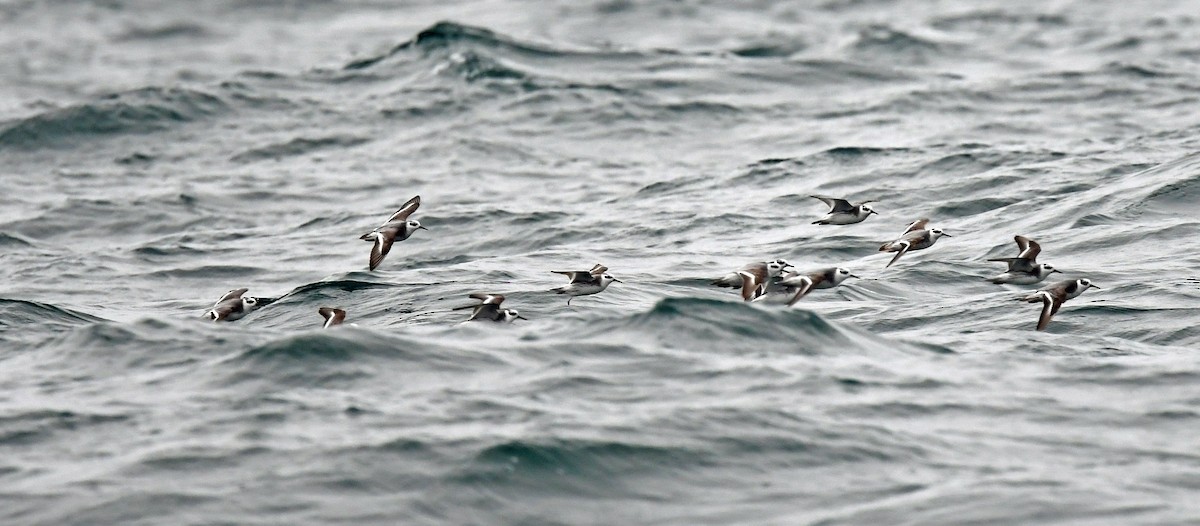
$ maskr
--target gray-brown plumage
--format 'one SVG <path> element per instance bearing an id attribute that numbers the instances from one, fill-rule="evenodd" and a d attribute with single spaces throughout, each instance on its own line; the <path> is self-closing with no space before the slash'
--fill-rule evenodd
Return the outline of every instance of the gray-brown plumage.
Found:
<path id="1" fill-rule="evenodd" d="M 1037 326 L 1038 331 L 1045 330 L 1052 318 L 1065 302 L 1078 296 L 1089 288 L 1101 288 L 1092 284 L 1090 279 L 1083 279 L 1062 281 L 1041 289 L 1023 298 L 1025 302 L 1034 303 L 1041 302 L 1043 306 Z"/>
<path id="2" fill-rule="evenodd" d="M 925 249 L 933 245 L 941 236 L 953 237 L 939 229 L 925 229 L 929 222 L 925 217 L 910 224 L 903 234 L 895 240 L 884 244 L 880 247 L 880 251 L 897 253 L 885 267 L 889 267 L 909 251 Z"/>
<path id="3" fill-rule="evenodd" d="M 777 277 L 783 270 L 793 265 L 782 259 L 772 261 L 750 264 L 738 270 L 728 274 L 711 282 L 711 284 L 719 287 L 740 288 L 743 301 L 752 301 L 766 294 L 770 279 Z"/>
<path id="4" fill-rule="evenodd" d="M 813 290 L 834 288 L 850 277 L 857 277 L 847 269 L 838 267 L 832 267 L 803 273 L 795 273 L 785 276 L 777 282 L 780 286 L 786 287 L 789 292 L 794 291 L 792 298 L 788 301 L 787 305 L 792 306 Z"/>
<path id="5" fill-rule="evenodd" d="M 1017 257 L 1009 258 L 993 258 L 987 260 L 993 262 L 1003 262 L 1007 264 L 1009 271 L 1031 272 L 1036 266 L 1036 259 L 1041 250 L 1040 245 L 1034 241 L 1018 234 L 1014 239 L 1017 244 L 1019 249 L 1019 253 Z"/>
<path id="6" fill-rule="evenodd" d="M 244 296 L 248 288 L 241 288 L 232 290 L 223 295 L 203 317 L 215 321 L 234 321 L 240 319 L 251 312 L 274 301 L 273 299 Z"/>
<path id="7" fill-rule="evenodd" d="M 1007 263 L 1007 271 L 988 279 L 997 284 L 1017 284 L 1024 285 L 1037 283 L 1043 280 L 1051 274 L 1059 271 L 1049 264 L 1038 264 L 1036 259 L 1041 250 L 1040 245 L 1034 241 L 1018 234 L 1014 239 L 1020 251 L 1017 257 L 1005 258 L 992 258 L 987 261 Z"/>
<path id="8" fill-rule="evenodd" d="M 467 321 L 490 321 L 502 323 L 510 323 L 516 319 L 528 320 L 520 315 L 516 309 L 501 309 L 500 306 L 506 298 L 502 295 L 496 294 L 473 293 L 468 297 L 479 300 L 483 303 L 475 305 L 469 305 L 455 308 L 452 310 L 474 309 L 471 316 Z"/>
<path id="9" fill-rule="evenodd" d="M 421 204 L 420 196 L 415 196 L 407 202 L 381 225 L 372 231 L 360 237 L 361 240 L 374 242 L 369 261 L 369 270 L 374 271 L 390 251 L 395 241 L 402 241 L 408 239 L 416 230 L 423 229 L 429 230 L 422 226 L 419 221 L 413 220 L 409 221 L 408 218 Z"/>
<path id="10" fill-rule="evenodd" d="M 341 309 L 326 307 L 322 307 L 318 309 L 318 312 L 324 319 L 323 329 L 328 329 L 343 323 L 346 315 L 346 311 Z"/>
<path id="11" fill-rule="evenodd" d="M 816 195 L 809 196 L 820 200 L 831 208 L 826 215 L 811 224 L 828 225 L 847 225 L 861 222 L 872 214 L 878 214 L 867 204 L 875 201 L 868 200 L 853 206 L 847 199 Z"/>
<path id="12" fill-rule="evenodd" d="M 550 271 L 567 276 L 570 280 L 569 284 L 565 286 L 551 289 L 554 293 L 571 295 L 566 302 L 570 306 L 570 301 L 576 296 L 595 294 L 603 291 L 613 282 L 622 282 L 607 273 L 608 268 L 597 263 L 590 271 Z"/>

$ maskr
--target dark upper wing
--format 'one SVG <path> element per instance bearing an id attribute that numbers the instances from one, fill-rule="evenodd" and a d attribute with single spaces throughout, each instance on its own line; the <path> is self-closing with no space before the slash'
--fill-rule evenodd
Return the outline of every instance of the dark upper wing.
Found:
<path id="1" fill-rule="evenodd" d="M 1034 241 L 1023 236 L 1017 235 L 1014 238 L 1020 250 L 1018 257 L 1027 259 L 1031 262 L 1034 262 L 1041 250 L 1040 245 Z"/>
<path id="2" fill-rule="evenodd" d="M 592 271 L 551 271 L 551 272 L 568 276 L 571 284 L 580 283 L 592 283 L 597 282 L 599 274 L 593 275 Z"/>
<path id="3" fill-rule="evenodd" d="M 473 299 L 477 299 L 481 301 L 486 305 L 500 305 L 505 300 L 505 296 L 497 294 L 473 293 L 469 297 Z"/>
<path id="4" fill-rule="evenodd" d="M 1033 271 L 1036 266 L 1033 262 L 1028 259 L 1017 257 L 1012 258 L 994 258 L 987 260 L 991 262 L 1003 262 L 1007 264 L 1007 272 L 1024 272 L 1028 273 Z"/>
<path id="5" fill-rule="evenodd" d="M 1054 287 L 1047 290 L 1044 290 L 1045 294 L 1043 294 L 1044 302 L 1042 317 L 1039 321 L 1039 330 L 1044 329 L 1044 324 L 1048 324 L 1052 316 L 1057 313 L 1066 300 L 1067 295 L 1065 291 L 1062 287 Z"/>
<path id="6" fill-rule="evenodd" d="M 820 200 L 830 207 L 830 213 L 845 212 L 850 212 L 854 208 L 849 201 L 843 199 L 817 195 L 813 195 L 809 196 Z"/>
<path id="7" fill-rule="evenodd" d="M 792 306 L 810 292 L 815 289 L 818 285 L 826 280 L 826 272 L 814 272 L 807 275 L 807 279 L 800 286 L 796 293 L 787 305 Z"/>
<path id="8" fill-rule="evenodd" d="M 474 311 L 468 321 L 479 319 L 494 320 L 498 318 L 500 308 L 498 303 L 485 303 L 475 307 Z"/>
<path id="9" fill-rule="evenodd" d="M 739 274 L 743 276 L 742 283 L 742 296 L 744 301 L 751 301 L 763 295 L 766 291 L 766 271 L 764 267 L 761 275 L 757 274 L 752 270 L 747 270 L 739 271 Z"/>
<path id="10" fill-rule="evenodd" d="M 1036 330 L 1045 330 L 1049 323 L 1053 315 L 1057 312 L 1058 308 L 1061 304 L 1061 301 L 1057 301 L 1057 296 L 1045 291 L 1039 293 L 1043 301 L 1043 305 Z"/>
<path id="11" fill-rule="evenodd" d="M 915 221 L 908 226 L 904 232 L 904 234 L 919 230 L 924 230 L 929 223 L 929 219 L 925 218 L 922 218 Z"/>
<path id="12" fill-rule="evenodd" d="M 414 212 L 415 212 L 420 205 L 420 195 L 414 197 L 407 202 L 384 223 L 384 224 L 399 221 L 405 221 Z"/>
<path id="13" fill-rule="evenodd" d="M 913 230 L 905 233 L 900 239 L 908 241 L 915 246 L 920 247 L 930 242 L 931 238 L 931 232 L 928 230 L 921 229 L 919 230 Z"/>
<path id="14" fill-rule="evenodd" d="M 885 268 L 889 267 L 901 258 L 909 249 L 912 243 L 906 240 L 901 240 L 896 251 L 896 255 L 892 259 L 885 267 Z"/>
<path id="15" fill-rule="evenodd" d="M 344 321 L 346 313 L 344 310 L 340 309 L 325 307 L 319 308 L 318 312 L 325 320 L 323 327 L 326 328 L 339 325 Z"/>
<path id="16" fill-rule="evenodd" d="M 764 281 L 767 275 L 767 262 L 757 262 L 748 264 L 742 267 L 738 272 L 750 272 L 756 276 L 761 276 Z"/>
<path id="17" fill-rule="evenodd" d="M 231 298 L 217 304 L 211 311 L 217 314 L 214 320 L 222 320 L 234 313 L 242 312 L 244 307 L 239 297 Z"/>
<path id="18" fill-rule="evenodd" d="M 369 269 L 373 271 L 382 261 L 389 252 L 394 242 L 394 233 L 381 231 L 375 240 L 370 256 L 369 265 Z"/>
<path id="19" fill-rule="evenodd" d="M 227 300 L 237 298 L 241 298 L 244 293 L 248 291 L 248 288 L 238 288 L 240 289 L 235 289 L 228 292 L 219 299 L 213 306 L 219 305 Z"/>
<path id="20" fill-rule="evenodd" d="M 753 280 L 758 283 L 765 283 L 768 279 L 768 269 L 766 263 L 756 263 L 745 267 L 738 272 L 744 276 L 749 275 Z"/>
<path id="21" fill-rule="evenodd" d="M 578 273 L 572 276 L 571 277 L 571 283 L 599 283 L 599 278 L 603 273 L 603 271 L 599 273 Z"/>
<path id="22" fill-rule="evenodd" d="M 1053 296 L 1053 307 L 1050 313 L 1052 315 L 1056 314 L 1065 302 L 1065 297 L 1057 296 Z"/>

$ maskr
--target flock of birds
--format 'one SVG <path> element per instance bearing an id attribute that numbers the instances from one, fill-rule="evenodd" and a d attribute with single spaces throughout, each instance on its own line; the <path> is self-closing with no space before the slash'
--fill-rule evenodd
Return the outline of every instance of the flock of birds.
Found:
<path id="1" fill-rule="evenodd" d="M 799 273 L 784 259 L 749 264 L 713 281 L 716 286 L 740 289 L 743 301 L 750 302 L 779 297 L 786 298 L 786 305 L 793 306 L 813 290 L 834 288 L 855 274 L 846 268 L 834 267 Z M 408 219 L 421 205 L 420 197 L 415 195 L 381 225 L 359 238 L 373 243 L 369 259 L 369 270 L 374 271 L 382 262 L 395 242 L 406 240 L 418 230 L 428 230 L 417 221 Z M 1019 250 L 1016 257 L 988 259 L 988 261 L 1005 263 L 1008 270 L 988 279 L 997 284 L 1029 285 L 1039 283 L 1058 270 L 1048 264 L 1039 264 L 1036 259 L 1041 250 L 1040 244 L 1018 234 L 1014 238 Z M 1043 304 L 1036 330 L 1044 330 L 1063 304 L 1095 286 L 1088 278 L 1061 281 L 1037 290 L 1020 299 L 1026 302 Z M 928 228 L 929 220 L 923 218 L 912 222 L 898 238 L 882 245 L 879 251 L 896 253 L 885 268 L 894 264 L 906 253 L 931 247 L 942 237 L 954 237 L 938 228 Z M 568 295 L 567 305 L 573 297 L 599 293 L 618 280 L 608 273 L 608 268 L 597 263 L 591 270 L 551 272 L 567 276 L 570 281 L 566 286 L 550 289 L 555 293 Z M 235 321 L 275 300 L 246 296 L 247 287 L 228 291 L 204 316 L 213 321 Z M 822 225 L 852 225 L 878 214 L 869 205 L 870 201 L 853 204 L 845 199 L 813 195 L 831 208 L 826 215 L 812 224 Z M 468 296 L 480 302 L 453 309 L 473 309 L 468 321 L 486 321 L 509 323 L 523 318 L 517 310 L 500 307 L 506 297 L 499 294 L 474 293 Z M 322 306 L 317 312 L 324 318 L 323 328 L 328 328 L 342 324 L 346 316 L 346 310 Z"/>

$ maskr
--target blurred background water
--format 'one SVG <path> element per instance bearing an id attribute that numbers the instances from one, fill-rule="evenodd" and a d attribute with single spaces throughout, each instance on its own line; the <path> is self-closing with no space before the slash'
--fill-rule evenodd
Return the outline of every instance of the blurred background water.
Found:
<path id="1" fill-rule="evenodd" d="M 1200 296 L 1199 3 L 1088 1 L 556 1 L 7 1 L 0 7 L 0 523 L 25 524 L 1193 524 L 1200 520 L 1199 409 Z M 844 265 L 865 279 L 813 293 L 795 308 L 745 303 L 707 281 L 749 262 L 778 258 L 805 268 Z M 1045 333 L 1034 332 L 1040 306 L 1016 301 L 1030 287 L 996 286 L 982 279 L 1004 268 L 985 259 L 1015 255 L 1015 233 L 1043 243 L 1042 261 L 1102 286 L 1066 304 Z M 425 230 L 395 246 L 380 270 L 366 272 L 369 245 L 356 239 L 418 193 Z M 954 234 L 886 269 L 878 247 L 920 216 Z M 531 321 L 510 326 L 460 325 L 467 293 L 500 292 Z M 599 261 L 624 282 L 565 306 L 554 270 L 587 269 Z M 810 225 L 826 211 L 813 193 L 877 200 L 878 216 L 845 228 Z M 236 323 L 215 325 L 198 319 L 226 290 L 281 299 Z M 353 327 L 321 332 L 317 307 L 343 306 Z"/>

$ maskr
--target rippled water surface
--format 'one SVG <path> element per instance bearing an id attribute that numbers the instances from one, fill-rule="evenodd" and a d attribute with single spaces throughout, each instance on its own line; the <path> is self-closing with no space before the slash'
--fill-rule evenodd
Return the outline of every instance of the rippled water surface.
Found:
<path id="1" fill-rule="evenodd" d="M 1200 2 L 934 2 L 482 1 L 72 2 L 0 1 L 0 524 L 1194 524 L 1199 521 L 1200 333 Z M 863 278 L 815 292 L 791 310 L 770 302 L 749 304 L 708 282 L 746 263 L 777 258 L 808 268 L 843 265 Z M 1034 332 L 1040 306 L 1017 301 L 1031 286 L 996 286 L 983 279 L 1004 269 L 986 259 L 1015 255 L 1015 233 L 1039 240 L 1042 261 L 1100 286 L 1065 304 L 1045 332 Z M 367 272 L 369 244 L 356 239 L 418 193 L 423 231 L 396 245 L 379 270 Z M 920 216 L 953 235 L 888 267 L 878 247 Z M 460 324 L 469 292 L 499 292 L 530 321 L 510 325 Z M 586 269 L 600 261 L 623 283 L 565 305 L 554 270 Z M 234 323 L 208 324 L 199 318 L 226 290 L 241 287 L 278 301 Z M 878 216 L 844 227 L 811 225 L 826 210 L 813 193 L 877 200 Z M 343 306 L 353 326 L 323 332 L 317 307 Z"/>

